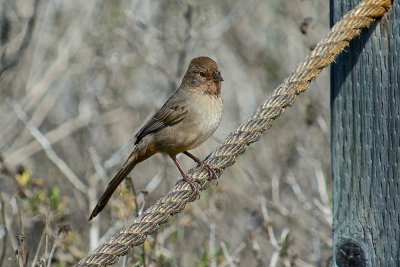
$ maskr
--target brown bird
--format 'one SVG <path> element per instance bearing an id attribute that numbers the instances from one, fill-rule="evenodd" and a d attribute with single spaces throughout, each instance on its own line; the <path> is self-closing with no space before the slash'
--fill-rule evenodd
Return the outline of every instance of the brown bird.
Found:
<path id="1" fill-rule="evenodd" d="M 180 86 L 170 98 L 166 102 L 159 111 L 155 113 L 139 131 L 136 135 L 135 148 L 126 161 L 121 169 L 111 181 L 88 219 L 90 220 L 95 217 L 105 206 L 115 190 L 136 165 L 157 153 L 164 153 L 169 155 L 182 175 L 184 181 L 188 182 L 194 190 L 198 190 L 193 180 L 186 176 L 182 168 L 176 158 L 176 154 L 183 153 L 201 165 L 208 171 L 215 175 L 215 173 L 212 168 L 187 151 L 195 148 L 204 142 L 214 133 L 220 122 L 222 114 L 221 81 L 223 81 L 218 65 L 214 60 L 208 57 L 197 57 L 192 60 Z"/>

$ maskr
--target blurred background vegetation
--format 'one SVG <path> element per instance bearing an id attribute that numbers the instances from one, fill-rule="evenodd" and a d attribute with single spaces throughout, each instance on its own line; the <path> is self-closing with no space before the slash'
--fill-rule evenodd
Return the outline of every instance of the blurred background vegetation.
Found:
<path id="1" fill-rule="evenodd" d="M 133 136 L 145 121 L 178 86 L 191 58 L 204 55 L 214 58 L 220 65 L 223 77 L 224 116 L 221 125 L 212 138 L 192 152 L 202 159 L 255 110 L 256 106 L 308 55 L 320 38 L 328 32 L 329 2 L 321 0 L 255 0 L 189 1 L 89 0 L 85 1 L 37 0 L 0 0 L 0 190 L 1 194 L 0 235 L 0 266 L 17 266 L 22 264 L 48 266 L 71 266 L 96 247 L 126 222 L 132 219 L 167 192 L 180 177 L 178 171 L 168 157 L 158 155 L 136 167 L 127 182 L 118 189 L 104 211 L 90 223 L 88 216 L 111 178 L 122 164 L 133 145 Z M 239 157 L 237 163 L 223 173 L 218 186 L 213 185 L 154 236 L 149 237 L 143 246 L 134 248 L 131 253 L 117 262 L 116 266 L 325 266 L 331 261 L 331 181 L 329 135 L 329 75 L 326 69 L 313 84 L 311 90 L 300 96 L 299 101 L 280 118 L 261 140 Z M 193 162 L 185 157 L 180 157 L 186 171 L 193 166 Z"/>

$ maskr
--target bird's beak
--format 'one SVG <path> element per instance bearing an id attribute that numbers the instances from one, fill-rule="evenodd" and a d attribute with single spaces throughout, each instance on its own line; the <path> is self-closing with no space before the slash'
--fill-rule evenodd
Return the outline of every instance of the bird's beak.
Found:
<path id="1" fill-rule="evenodd" d="M 224 81 L 224 80 L 221 75 L 221 72 L 219 71 L 215 71 L 213 74 L 213 79 L 216 80 L 220 81 Z"/>

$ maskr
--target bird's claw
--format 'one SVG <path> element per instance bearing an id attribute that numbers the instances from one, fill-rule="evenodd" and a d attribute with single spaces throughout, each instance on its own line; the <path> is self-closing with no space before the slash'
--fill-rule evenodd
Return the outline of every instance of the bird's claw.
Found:
<path id="1" fill-rule="evenodd" d="M 202 163 L 199 163 L 199 167 L 200 166 L 205 170 L 206 170 L 211 177 L 216 180 L 216 184 L 218 187 L 219 181 L 219 176 L 214 168 L 210 165 L 204 162 L 200 162 Z"/>
<path id="2" fill-rule="evenodd" d="M 185 175 L 182 179 L 179 180 L 179 182 L 184 182 L 185 184 L 185 182 L 189 184 L 196 195 L 199 194 L 200 190 L 199 189 L 199 184 L 195 181 L 196 180 Z"/>

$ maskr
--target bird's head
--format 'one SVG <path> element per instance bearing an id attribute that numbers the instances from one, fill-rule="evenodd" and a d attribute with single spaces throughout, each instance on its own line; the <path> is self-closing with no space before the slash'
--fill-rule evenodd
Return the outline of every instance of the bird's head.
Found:
<path id="1" fill-rule="evenodd" d="M 187 71 L 184 77 L 184 82 L 189 84 L 191 87 L 195 87 L 201 90 L 205 93 L 215 95 L 219 95 L 221 90 L 221 83 L 223 80 L 221 73 L 217 64 L 214 60 L 208 57 L 203 57 L 193 58 L 190 63 Z"/>

